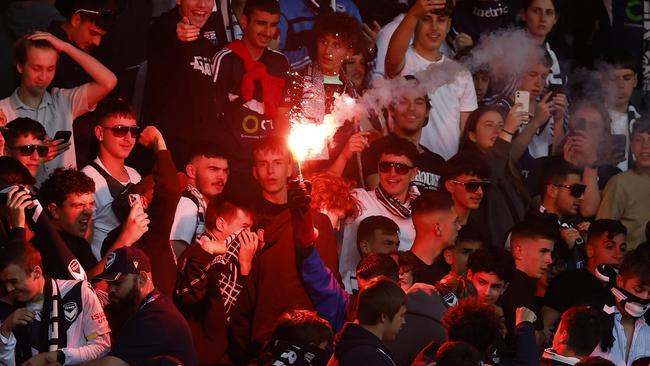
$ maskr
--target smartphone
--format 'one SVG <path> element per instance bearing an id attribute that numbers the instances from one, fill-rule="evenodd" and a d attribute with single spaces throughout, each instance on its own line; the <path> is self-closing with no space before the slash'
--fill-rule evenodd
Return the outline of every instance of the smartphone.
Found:
<path id="1" fill-rule="evenodd" d="M 560 84 L 549 84 L 547 87 L 548 91 L 552 93 L 551 97 L 550 98 L 552 101 L 553 97 L 554 97 L 559 94 L 565 94 L 566 96 L 566 93 L 564 89 L 564 86 Z"/>
<path id="2" fill-rule="evenodd" d="M 515 104 L 520 103 L 521 105 L 518 110 L 530 114 L 529 106 L 530 100 L 530 94 L 528 91 L 518 90 L 515 93 L 515 98 L 514 102 Z"/>
<path id="3" fill-rule="evenodd" d="M 60 130 L 55 133 L 53 140 L 63 140 L 64 143 L 69 141 L 72 135 L 72 131 L 66 130 Z"/>

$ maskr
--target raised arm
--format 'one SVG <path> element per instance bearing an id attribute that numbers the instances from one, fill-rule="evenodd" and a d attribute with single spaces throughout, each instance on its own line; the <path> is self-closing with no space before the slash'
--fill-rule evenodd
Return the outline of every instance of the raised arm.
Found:
<path id="1" fill-rule="evenodd" d="M 551 107 L 549 100 L 552 94 L 551 91 L 537 103 L 534 115 L 528 124 L 512 142 L 511 159 L 516 164 L 524 154 L 538 129 L 548 121 L 551 115 Z"/>
<path id="2" fill-rule="evenodd" d="M 416 27 L 421 18 L 428 13 L 439 9 L 443 9 L 446 5 L 446 0 L 417 0 L 413 6 L 409 10 L 393 34 L 388 45 L 385 61 L 385 76 L 389 78 L 396 77 L 402 70 L 404 66 L 405 55 L 407 50 L 414 35 Z"/>
<path id="3" fill-rule="evenodd" d="M 42 32 L 38 32 L 29 37 L 32 40 L 43 40 L 48 41 L 58 52 L 63 52 L 80 65 L 81 67 L 93 80 L 87 84 L 87 100 L 88 106 L 94 106 L 110 92 L 113 90 L 117 83 L 117 78 L 113 73 L 96 59 L 87 53 L 77 48 L 71 44 L 63 41 L 49 33 Z"/>
<path id="4" fill-rule="evenodd" d="M 368 137 L 372 132 L 365 131 L 361 131 L 356 133 L 350 137 L 343 150 L 339 155 L 335 161 L 327 171 L 331 174 L 340 177 L 343 173 L 347 163 L 350 158 L 356 153 L 361 153 L 365 149 L 369 147 Z"/>

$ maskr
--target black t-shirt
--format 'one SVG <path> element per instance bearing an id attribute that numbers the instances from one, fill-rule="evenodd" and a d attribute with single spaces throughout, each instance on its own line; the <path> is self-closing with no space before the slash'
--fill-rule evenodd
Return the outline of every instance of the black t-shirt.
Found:
<path id="1" fill-rule="evenodd" d="M 215 55 L 225 44 L 226 40 L 220 13 L 212 13 L 197 40 L 190 42 L 183 42 L 177 39 L 176 26 L 181 19 L 177 6 L 158 18 L 151 27 L 147 53 L 147 77 L 145 97 L 143 109 L 145 123 L 155 125 L 160 129 L 177 164 L 183 161 L 194 143 L 198 142 L 213 143 L 214 137 L 220 132 L 217 128 L 214 79 L 215 75 Z"/>
<path id="2" fill-rule="evenodd" d="M 423 150 L 414 164 L 420 169 L 413 183 L 421 190 L 437 191 L 439 187 L 439 180 L 445 161 L 441 156 L 432 152 L 420 145 Z M 389 143 L 393 140 L 399 138 L 396 134 L 391 134 L 373 142 L 367 150 L 362 154 L 364 173 L 366 177 L 378 172 L 378 163 L 382 152 Z"/>
<path id="3" fill-rule="evenodd" d="M 537 280 L 528 276 L 527 274 L 519 270 L 516 270 L 511 281 L 508 286 L 507 290 L 501 296 L 498 301 L 503 310 L 509 337 L 508 340 L 513 341 L 516 317 L 516 309 L 523 306 L 531 310 L 536 314 L 537 318 L 534 324 L 536 330 L 542 330 L 544 325 L 542 316 L 536 294 L 536 290 Z"/>
<path id="4" fill-rule="evenodd" d="M 545 295 L 544 301 L 544 305 L 554 309 L 561 313 L 573 306 L 590 304 L 601 297 L 606 296 L 608 292 L 605 286 L 590 272 L 586 269 L 578 269 L 576 270 L 566 271 L 560 274 L 551 281 Z"/>
<path id="5" fill-rule="evenodd" d="M 247 102 L 242 98 L 241 83 L 246 72 L 243 61 L 237 54 L 227 48 L 217 54 L 215 64 L 215 85 L 211 86 L 216 89 L 216 102 L 218 121 L 217 134 L 210 136 L 219 143 L 223 151 L 227 154 L 232 170 L 248 172 L 252 166 L 252 147 L 255 141 L 267 136 L 284 132 L 285 126 L 280 126 L 267 115 L 263 111 L 264 101 L 261 82 L 256 80 L 252 99 Z M 288 76 L 289 65 L 285 56 L 276 51 L 266 49 L 258 61 L 265 65 L 268 74 L 286 80 Z M 283 95 L 278 95 L 277 104 L 281 103 Z"/>
<path id="6" fill-rule="evenodd" d="M 186 366 L 198 365 L 192 340 L 192 335 L 186 321 L 174 305 L 172 301 L 157 291 L 153 291 L 143 301 L 138 311 L 129 319 L 120 332 L 120 336 L 113 345 L 109 355 L 116 357 L 131 365 L 144 365 L 155 356 L 171 356 L 181 361 Z"/>
<path id="7" fill-rule="evenodd" d="M 431 285 L 434 285 L 440 281 L 450 271 L 450 267 L 444 260 L 443 256 L 439 255 L 430 266 L 424 262 L 412 252 L 410 250 L 406 252 L 412 259 L 415 264 L 413 271 L 413 283 L 423 283 Z"/>
<path id="8" fill-rule="evenodd" d="M 482 34 L 487 34 L 500 28 L 505 28 L 514 25 L 515 19 L 522 5 L 520 0 L 472 0 L 468 1 L 458 1 L 452 16 L 453 24 L 452 33 L 457 33 L 464 32 L 471 36 L 475 45 Z"/>
<path id="9" fill-rule="evenodd" d="M 69 89 L 80 86 L 92 80 L 79 64 L 73 60 L 65 52 L 60 52 L 56 70 L 55 77 L 51 85 L 53 87 L 64 88 Z M 75 48 L 76 46 L 72 41 L 68 39 L 66 32 L 62 28 L 62 22 L 54 22 L 49 25 L 48 31 L 62 40 L 71 43 Z"/>

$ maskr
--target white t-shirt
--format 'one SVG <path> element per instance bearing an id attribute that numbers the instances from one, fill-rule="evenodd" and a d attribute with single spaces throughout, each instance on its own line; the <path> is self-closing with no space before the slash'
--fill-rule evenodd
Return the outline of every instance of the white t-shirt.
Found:
<path id="1" fill-rule="evenodd" d="M 385 58 L 390 40 L 393 34 L 406 15 L 403 13 L 397 15 L 392 21 L 383 26 L 377 34 L 375 42 L 377 49 L 377 55 L 371 79 L 374 80 L 385 77 Z M 441 53 L 446 56 L 451 57 L 453 53 L 453 51 L 445 41 L 440 48 Z M 409 43 L 410 45 L 413 41 L 413 36 Z"/>
<path id="2" fill-rule="evenodd" d="M 432 107 L 430 111 L 428 124 L 423 129 L 420 143 L 433 152 L 442 156 L 446 161 L 458 152 L 460 133 L 460 112 L 473 112 L 477 107 L 477 102 L 472 75 L 462 66 L 462 71 L 457 74 L 455 80 L 451 83 L 445 84 L 428 94 Z M 405 57 L 405 66 L 399 75 L 412 75 L 427 68 L 430 64 L 457 63 L 443 55 L 439 61 L 429 61 L 418 54 L 411 46 L 407 51 Z"/>
<path id="3" fill-rule="evenodd" d="M 58 316 L 64 316 L 72 323 L 66 332 L 67 344 L 63 350 L 66 356 L 65 364 L 69 365 L 87 362 L 100 358 L 108 353 L 111 345 L 110 338 L 110 329 L 99 300 L 88 282 L 83 282 L 81 286 L 81 299 L 82 309 L 78 309 L 76 302 L 60 304 L 64 313 Z M 0 335 L 0 365 L 15 366 L 15 348 L 18 342 L 13 332 L 7 337 Z M 73 280 L 55 280 L 59 289 L 61 297 L 65 297 L 79 281 Z M 37 321 L 40 321 L 43 307 L 43 302 L 30 303 L 25 304 L 27 308 L 35 313 Z M 39 353 L 36 349 L 32 348 L 32 355 Z"/>
<path id="4" fill-rule="evenodd" d="M 415 230 L 411 218 L 405 219 L 394 215 L 387 209 L 382 204 L 377 198 L 374 191 L 366 191 L 363 189 L 354 189 L 353 193 L 360 202 L 361 210 L 360 214 L 356 219 L 351 222 L 346 223 L 344 230 L 340 259 L 339 260 L 339 270 L 343 277 L 348 279 L 352 273 L 356 278 L 356 267 L 360 260 L 360 256 L 357 249 L 357 230 L 361 221 L 367 217 L 372 216 L 384 216 L 393 220 L 398 226 L 400 230 L 399 235 L 399 250 L 402 251 L 410 249 L 413 243 L 415 236 Z M 346 288 L 346 290 L 351 291 L 351 289 Z"/>
<path id="5" fill-rule="evenodd" d="M 70 89 L 53 88 L 50 92 L 45 92 L 39 106 L 35 109 L 23 103 L 18 96 L 17 90 L 10 96 L 0 101 L 0 107 L 9 122 L 19 117 L 27 117 L 41 123 L 49 137 L 53 138 L 56 132 L 60 130 L 72 131 L 73 119 L 93 109 L 95 106 L 89 106 L 87 100 L 87 84 L 84 85 Z M 37 185 L 44 181 L 57 167 L 76 168 L 74 134 L 70 139 L 71 145 L 69 149 L 49 162 L 45 163 L 36 177 Z"/>
<path id="6" fill-rule="evenodd" d="M 91 244 L 92 251 L 97 260 L 101 260 L 101 249 L 103 241 L 110 231 L 121 225 L 121 223 L 115 215 L 111 206 L 113 199 L 109 190 L 106 180 L 96 169 L 87 164 L 81 171 L 91 178 L 95 183 L 95 204 L 93 218 L 93 236 Z M 124 185 L 131 183 L 138 183 L 141 179 L 140 174 L 133 168 L 125 166 L 129 178 L 129 182 L 120 182 Z M 93 161 L 106 170 L 105 166 L 101 162 L 98 157 Z"/>
<path id="7" fill-rule="evenodd" d="M 190 198 L 182 196 L 180 199 L 175 212 L 174 220 L 170 234 L 170 240 L 183 241 L 188 245 L 192 243 L 196 235 L 203 233 L 205 229 L 204 224 L 200 224 L 198 220 L 198 207 Z"/>

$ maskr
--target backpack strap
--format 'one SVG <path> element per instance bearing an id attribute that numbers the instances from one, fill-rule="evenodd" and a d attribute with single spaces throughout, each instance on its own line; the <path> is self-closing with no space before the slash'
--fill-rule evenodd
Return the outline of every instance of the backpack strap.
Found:
<path id="1" fill-rule="evenodd" d="M 104 169 L 98 164 L 94 161 L 89 164 L 91 166 L 106 180 L 109 191 L 111 195 L 114 199 L 124 192 L 124 191 L 130 187 L 130 183 L 125 186 L 112 176 Z"/>

